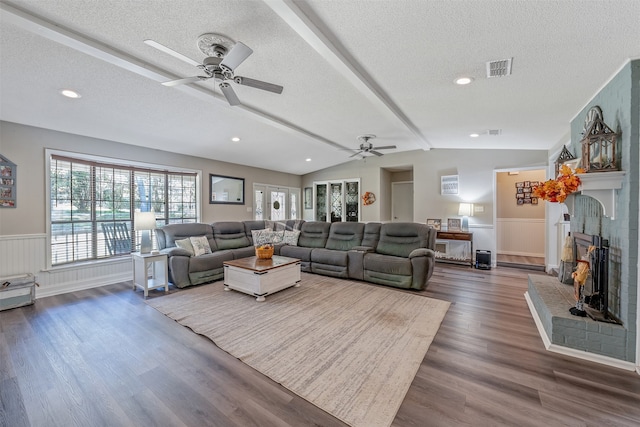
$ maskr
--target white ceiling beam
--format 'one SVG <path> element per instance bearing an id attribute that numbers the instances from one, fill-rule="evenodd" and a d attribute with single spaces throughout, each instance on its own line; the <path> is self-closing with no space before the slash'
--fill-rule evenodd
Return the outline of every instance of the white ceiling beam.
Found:
<path id="1" fill-rule="evenodd" d="M 111 64 L 158 82 L 179 78 L 166 71 L 91 39 L 36 16 L 27 13 L 19 9 L 4 3 L 0 3 L 0 9 L 3 21 L 17 26 L 33 33 Z M 277 118 L 257 109 L 244 105 L 230 107 L 245 114 L 250 118 L 279 129 L 299 137 L 303 136 L 339 149 L 347 149 L 344 146 L 308 131 L 284 120 Z M 226 99 L 210 90 L 194 85 L 181 85 L 170 89 L 178 90 L 209 103 L 222 104 L 228 107 Z"/>
<path id="2" fill-rule="evenodd" d="M 306 14 L 291 0 L 264 0 L 267 5 L 278 15 L 331 65 L 355 87 L 371 102 L 379 108 L 381 112 L 398 120 L 417 138 L 420 147 L 425 150 L 431 149 L 432 145 L 416 126 L 379 86 L 370 77 L 365 74 L 360 66 L 356 64 L 354 60 L 349 60 L 322 31 L 314 21 Z"/>

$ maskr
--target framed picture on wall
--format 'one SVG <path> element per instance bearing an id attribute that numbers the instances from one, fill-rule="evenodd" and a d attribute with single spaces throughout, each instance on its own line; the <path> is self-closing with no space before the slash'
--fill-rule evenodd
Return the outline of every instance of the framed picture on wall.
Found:
<path id="1" fill-rule="evenodd" d="M 454 231 L 452 232 L 458 231 L 462 231 L 461 228 L 461 219 L 457 218 L 449 218 L 447 221 L 447 231 Z"/>
<path id="2" fill-rule="evenodd" d="M 427 225 L 432 227 L 439 231 L 441 230 L 441 219 L 427 219 L 426 225 L 427 223 Z"/>
<path id="3" fill-rule="evenodd" d="M 441 176 L 441 195 L 457 195 L 459 191 L 459 182 L 458 175 L 449 175 L 445 176 Z"/>
<path id="4" fill-rule="evenodd" d="M 17 199 L 16 192 L 17 166 L 8 159 L 0 155 L 0 208 L 15 208 Z"/>

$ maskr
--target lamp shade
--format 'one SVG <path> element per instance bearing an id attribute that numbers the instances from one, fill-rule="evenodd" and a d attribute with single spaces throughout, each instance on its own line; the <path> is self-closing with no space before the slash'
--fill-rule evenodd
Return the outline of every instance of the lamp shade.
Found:
<path id="1" fill-rule="evenodd" d="M 152 230 L 156 228 L 156 218 L 154 212 L 135 212 L 134 217 L 134 225 L 136 231 L 148 230 Z"/>
<path id="2" fill-rule="evenodd" d="M 461 203 L 460 202 L 459 207 L 458 215 L 463 216 L 471 216 L 473 211 L 473 204 L 469 203 Z"/>

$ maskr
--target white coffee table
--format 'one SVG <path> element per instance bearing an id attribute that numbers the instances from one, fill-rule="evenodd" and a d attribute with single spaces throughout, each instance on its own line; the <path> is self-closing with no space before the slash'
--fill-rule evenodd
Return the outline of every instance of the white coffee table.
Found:
<path id="1" fill-rule="evenodd" d="M 266 296 L 290 287 L 298 287 L 300 280 L 300 267 L 301 261 L 298 259 L 274 255 L 271 259 L 261 259 L 254 257 L 245 258 L 224 262 L 224 279 L 225 291 L 235 290 L 255 296 L 258 302 L 265 301 Z"/>

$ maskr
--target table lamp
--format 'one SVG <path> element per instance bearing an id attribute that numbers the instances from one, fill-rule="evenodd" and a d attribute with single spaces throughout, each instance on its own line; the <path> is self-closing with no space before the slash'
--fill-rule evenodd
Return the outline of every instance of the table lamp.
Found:
<path id="1" fill-rule="evenodd" d="M 156 218 L 154 212 L 135 212 L 134 217 L 134 225 L 136 231 L 141 231 L 141 239 L 140 254 L 147 254 L 151 252 L 152 248 L 152 243 L 150 231 L 156 228 Z"/>
<path id="2" fill-rule="evenodd" d="M 463 217 L 462 222 L 462 230 L 465 231 L 469 231 L 469 216 L 472 216 L 473 210 L 473 204 L 469 203 L 461 203 L 459 204 L 459 208 L 458 215 L 459 215 Z"/>

